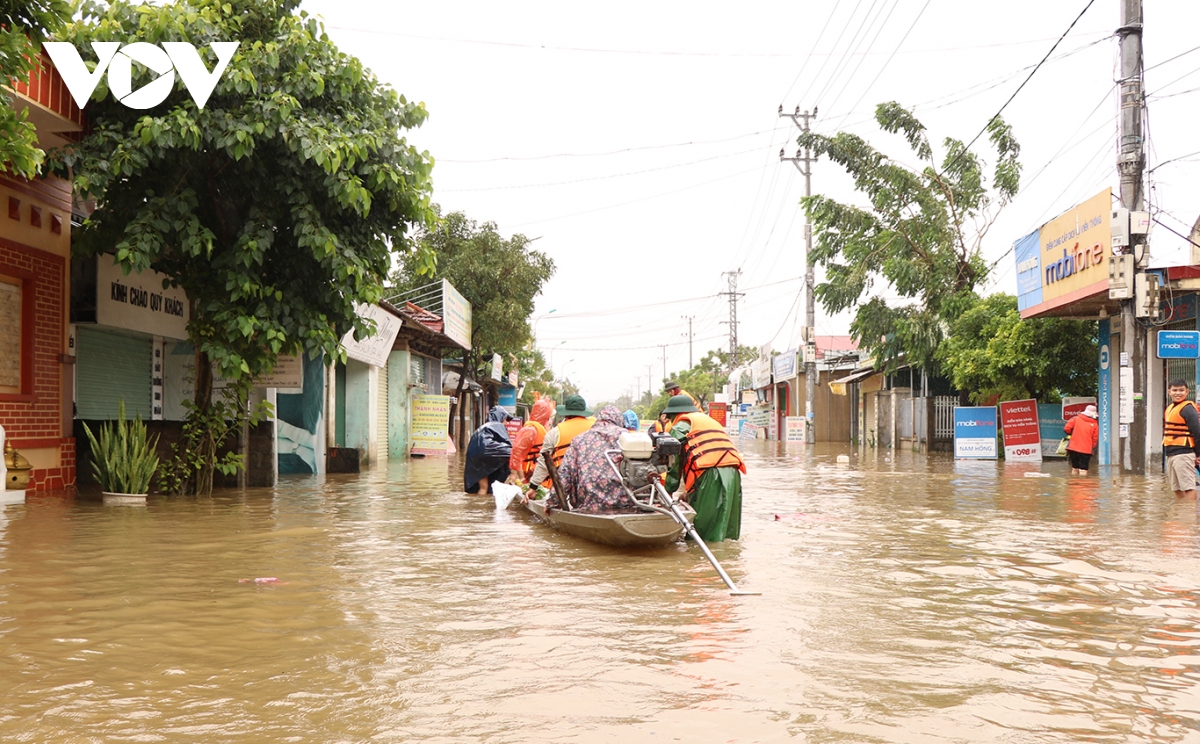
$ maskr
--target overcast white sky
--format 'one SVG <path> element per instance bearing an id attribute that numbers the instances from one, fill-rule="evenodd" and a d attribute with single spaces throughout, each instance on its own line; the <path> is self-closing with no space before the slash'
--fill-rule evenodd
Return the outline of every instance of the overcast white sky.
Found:
<path id="1" fill-rule="evenodd" d="M 687 316 L 693 316 L 694 356 L 728 345 L 724 271 L 740 269 L 739 342 L 783 350 L 797 346 L 802 323 L 803 179 L 791 164 L 778 161 L 780 147 L 795 153 L 795 126 L 776 111 L 820 107 L 815 129 L 857 131 L 904 162 L 913 160 L 901 142 L 880 136 L 870 116 L 876 103 L 893 100 L 915 108 L 936 142 L 949 135 L 967 142 L 987 123 L 1085 6 L 1088 0 L 1015 0 L 1004 3 L 946 0 L 811 0 L 803 2 L 608 2 L 588 8 L 582 3 L 316 0 L 302 6 L 324 18 L 331 38 L 408 98 L 424 102 L 431 117 L 409 140 L 435 157 L 435 201 L 479 221 L 495 221 L 502 234 L 524 233 L 559 266 L 537 303 L 536 334 L 556 373 L 578 382 L 589 400 L 609 399 L 662 379 L 664 349 L 668 373 L 688 366 Z M 1016 294 L 1011 242 L 1107 186 L 1115 188 L 1117 0 L 1097 0 L 1004 113 L 1022 145 L 1023 190 L 988 234 L 984 253 L 998 264 L 986 289 Z M 1146 0 L 1146 85 L 1150 98 L 1148 166 L 1183 157 L 1154 172 L 1152 198 L 1162 220 L 1185 234 L 1199 211 L 1200 141 L 1191 116 L 1200 100 L 1200 51 L 1169 59 L 1197 48 L 1200 6 L 1195 0 Z M 829 162 L 814 166 L 813 191 L 854 202 L 848 179 Z M 817 307 L 818 334 L 845 334 L 849 317 L 829 317 Z M 1181 239 L 1157 228 L 1151 244 L 1177 247 Z"/>

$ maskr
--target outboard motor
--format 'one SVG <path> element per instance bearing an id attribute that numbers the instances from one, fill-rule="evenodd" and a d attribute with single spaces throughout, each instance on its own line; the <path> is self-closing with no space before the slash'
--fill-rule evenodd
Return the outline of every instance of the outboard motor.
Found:
<path id="1" fill-rule="evenodd" d="M 626 485 L 633 492 L 650 485 L 650 477 L 652 473 L 662 475 L 670 469 L 674 457 L 681 452 L 680 442 L 674 438 L 664 434 L 654 435 L 643 432 L 624 432 L 617 441 L 622 455 L 619 472 Z"/>

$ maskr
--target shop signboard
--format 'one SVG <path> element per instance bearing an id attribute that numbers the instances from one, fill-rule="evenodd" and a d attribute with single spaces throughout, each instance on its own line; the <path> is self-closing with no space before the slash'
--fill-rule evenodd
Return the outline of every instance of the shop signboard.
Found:
<path id="1" fill-rule="evenodd" d="M 805 418 L 798 416 L 789 416 L 785 418 L 785 442 L 790 443 L 803 444 L 805 441 Z"/>
<path id="2" fill-rule="evenodd" d="M 274 388 L 292 393 L 303 392 L 303 369 L 302 354 L 279 355 L 274 369 L 270 374 L 258 377 L 255 381 L 256 387 Z"/>
<path id="3" fill-rule="evenodd" d="M 106 253 L 97 257 L 96 321 L 98 325 L 135 331 L 177 340 L 188 339 L 186 327 L 189 319 L 189 303 L 182 288 L 162 288 L 166 275 L 151 270 L 125 275 L 119 265 L 115 265 Z"/>
<path id="4" fill-rule="evenodd" d="M 1110 443 L 1112 377 L 1111 366 L 1111 327 L 1109 319 L 1103 319 L 1098 322 L 1099 363 L 1098 391 L 1099 436 L 1097 448 L 1098 462 L 1102 465 L 1111 464 L 1111 441 Z"/>
<path id="5" fill-rule="evenodd" d="M 760 359 L 751 364 L 751 368 L 754 387 L 760 389 L 769 386 L 771 382 L 771 365 L 769 361 Z"/>
<path id="6" fill-rule="evenodd" d="M 743 406 L 748 405 L 752 405 L 757 399 L 756 391 L 751 390 L 747 390 L 742 392 L 741 402 Z"/>
<path id="7" fill-rule="evenodd" d="M 499 389 L 498 398 L 498 405 L 509 413 L 516 414 L 516 404 L 517 396 L 515 387 L 508 385 L 501 385 Z"/>
<path id="8" fill-rule="evenodd" d="M 1038 404 L 1037 409 L 1040 445 L 1043 460 L 1050 457 L 1063 457 L 1056 454 L 1059 442 L 1064 435 L 1063 429 L 1064 423 L 1061 417 L 1061 404 Z"/>
<path id="9" fill-rule="evenodd" d="M 797 350 L 792 349 L 775 356 L 772 360 L 774 381 L 778 383 L 792 379 L 797 376 Z"/>
<path id="10" fill-rule="evenodd" d="M 716 422 L 722 426 L 726 426 L 727 422 L 728 404 L 723 402 L 714 402 L 709 404 L 709 411 L 708 415 Z"/>
<path id="11" fill-rule="evenodd" d="M 742 424 L 739 435 L 739 441 L 749 441 L 757 438 L 759 427 L 754 423 L 745 420 Z"/>
<path id="12" fill-rule="evenodd" d="M 1096 404 L 1096 398 L 1089 396 L 1080 396 L 1076 397 L 1064 397 L 1061 406 L 1061 415 L 1064 422 L 1069 420 L 1074 417 L 1083 413 L 1087 406 Z"/>
<path id="13" fill-rule="evenodd" d="M 1133 367 L 1123 366 L 1119 368 L 1118 389 L 1118 424 L 1134 424 L 1134 401 L 1135 397 Z"/>
<path id="14" fill-rule="evenodd" d="M 1111 254 L 1111 238 L 1110 228 L 1112 201 L 1111 188 L 1105 190 L 1048 222 L 1037 231 L 1018 240 L 1014 245 L 1014 258 L 1017 264 L 1018 304 L 1022 318 L 1036 317 L 1050 310 L 1108 291 L 1108 260 Z M 1032 244 L 1035 234 L 1037 239 L 1036 252 Z"/>
<path id="15" fill-rule="evenodd" d="M 411 408 L 411 424 L 410 439 L 412 453 L 428 455 L 446 455 L 448 447 L 448 428 L 451 396 L 421 394 L 413 396 Z"/>
<path id="16" fill-rule="evenodd" d="M 376 305 L 357 304 L 356 311 L 359 317 L 374 321 L 376 327 L 374 335 L 356 340 L 353 330 L 347 332 L 341 340 L 349 358 L 377 367 L 382 367 L 386 364 L 401 325 L 401 319 Z"/>
<path id="17" fill-rule="evenodd" d="M 996 439 L 997 435 L 997 408 L 993 405 L 979 407 L 954 407 L 954 453 L 956 458 L 969 459 L 997 459 Z"/>
<path id="18" fill-rule="evenodd" d="M 1200 358 L 1200 331 L 1175 331 L 1159 330 L 1157 334 L 1156 350 L 1158 359 L 1195 359 Z"/>
<path id="19" fill-rule="evenodd" d="M 1005 460 L 1015 462 L 1041 462 L 1042 456 L 1037 400 L 1026 400 L 1002 402 L 999 407 L 1005 447 Z"/>
<path id="20" fill-rule="evenodd" d="M 471 349 L 472 321 L 472 306 L 447 280 L 443 279 L 443 308 L 444 334 L 465 349 Z"/>
<path id="21" fill-rule="evenodd" d="M 491 379 L 499 383 L 503 378 L 503 360 L 501 355 L 497 353 L 494 353 L 491 362 Z"/>
<path id="22" fill-rule="evenodd" d="M 753 407 L 747 414 L 747 421 L 754 424 L 760 428 L 768 427 L 770 418 L 770 409 L 765 407 Z"/>
<path id="23" fill-rule="evenodd" d="M 505 421 L 505 427 L 509 435 L 510 441 L 515 441 L 517 435 L 524 424 L 524 419 L 515 417 Z"/>

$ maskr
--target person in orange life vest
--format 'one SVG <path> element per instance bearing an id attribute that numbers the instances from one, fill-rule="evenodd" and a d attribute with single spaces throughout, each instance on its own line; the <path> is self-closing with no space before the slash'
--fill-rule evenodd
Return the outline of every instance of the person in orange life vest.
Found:
<path id="1" fill-rule="evenodd" d="M 1171 401 L 1164 413 L 1163 454 L 1168 485 L 1177 497 L 1196 498 L 1196 466 L 1200 461 L 1200 420 L 1195 403 L 1187 399 L 1188 387 L 1184 379 L 1176 378 L 1169 382 L 1168 391 Z"/>
<path id="2" fill-rule="evenodd" d="M 572 439 L 590 428 L 595 421 L 593 411 L 588 408 L 583 396 L 573 395 L 566 398 L 558 413 L 563 419 L 558 425 L 546 433 L 540 451 L 535 469 L 529 481 L 529 488 L 524 496 L 526 500 L 536 498 L 536 489 L 549 478 L 549 471 L 545 461 L 550 457 L 556 468 L 560 466 Z"/>
<path id="3" fill-rule="evenodd" d="M 514 441 L 509 466 L 513 474 L 514 483 L 526 484 L 533 474 L 543 442 L 555 412 L 555 403 L 551 398 L 543 397 L 534 402 L 530 415 L 530 420 L 518 432 Z"/>
<path id="4" fill-rule="evenodd" d="M 1072 469 L 1072 474 L 1086 475 L 1090 464 L 1090 460 L 1098 441 L 1097 409 L 1095 405 L 1088 405 L 1083 412 L 1069 420 L 1064 427 L 1064 433 L 1070 436 L 1067 449 Z"/>
<path id="5" fill-rule="evenodd" d="M 666 476 L 665 486 L 670 493 L 681 487 L 696 513 L 694 527 L 705 542 L 740 538 L 741 504 L 741 474 L 746 472 L 745 465 L 723 426 L 699 411 L 690 398 L 683 394 L 672 397 L 664 411 L 671 419 L 669 434 L 681 442 L 682 453 Z"/>
<path id="6" fill-rule="evenodd" d="M 689 392 L 681 388 L 678 382 L 674 381 L 669 381 L 664 385 L 664 389 L 668 396 L 673 397 L 679 395 L 685 395 L 690 399 L 698 411 L 702 411 L 703 408 L 699 400 Z"/>
<path id="7" fill-rule="evenodd" d="M 657 419 L 651 425 L 650 430 L 654 433 L 665 433 L 669 424 L 669 418 L 666 413 L 661 413 Z"/>

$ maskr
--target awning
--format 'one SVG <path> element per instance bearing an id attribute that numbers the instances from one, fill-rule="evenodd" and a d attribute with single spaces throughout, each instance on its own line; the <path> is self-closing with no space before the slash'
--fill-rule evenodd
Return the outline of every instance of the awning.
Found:
<path id="1" fill-rule="evenodd" d="M 869 368 L 857 371 L 843 378 L 833 380 L 828 383 L 832 393 L 835 395 L 847 395 L 847 385 L 858 381 L 875 373 L 874 368 Z"/>

